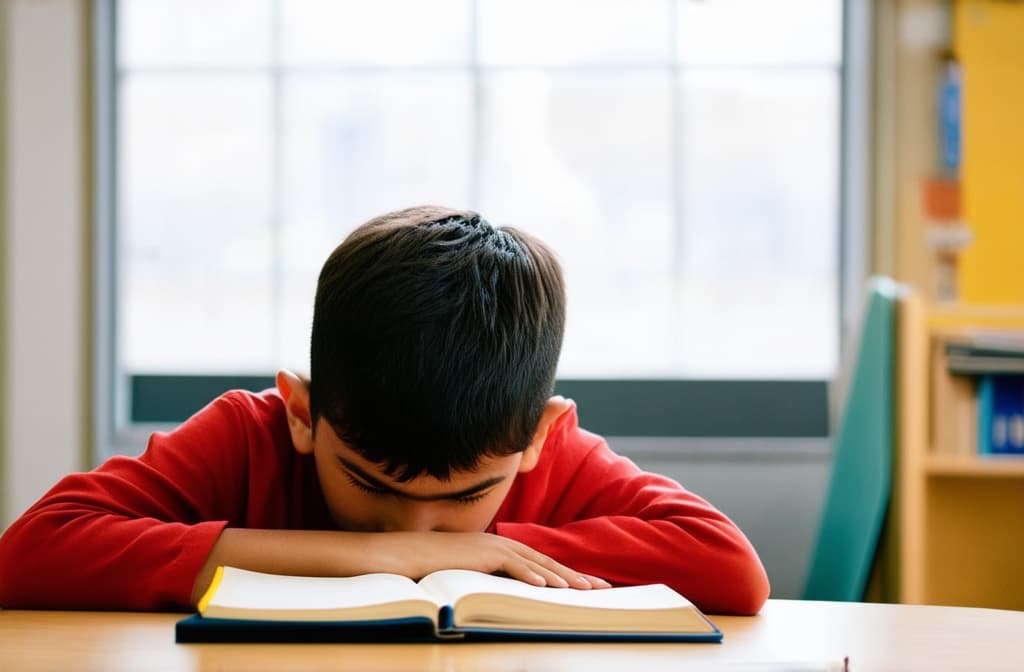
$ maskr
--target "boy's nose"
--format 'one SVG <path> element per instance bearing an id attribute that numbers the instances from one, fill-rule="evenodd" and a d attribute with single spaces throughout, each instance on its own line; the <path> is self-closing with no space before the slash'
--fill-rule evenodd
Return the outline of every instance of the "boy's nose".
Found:
<path id="1" fill-rule="evenodd" d="M 439 531 L 443 529 L 443 523 L 436 508 L 429 503 L 423 502 L 410 502 L 394 511 L 388 522 L 386 531 Z"/>

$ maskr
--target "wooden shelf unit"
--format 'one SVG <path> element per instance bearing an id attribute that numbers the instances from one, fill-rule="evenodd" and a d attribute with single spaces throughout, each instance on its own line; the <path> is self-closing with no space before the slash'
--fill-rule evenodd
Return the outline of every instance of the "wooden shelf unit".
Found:
<path id="1" fill-rule="evenodd" d="M 1018 86 L 1024 76 L 1024 3 L 993 0 L 905 0 L 880 4 L 877 58 L 880 74 L 877 105 L 880 110 L 876 162 L 876 271 L 918 289 L 901 302 L 898 321 L 897 422 L 891 511 L 878 567 L 881 600 L 915 603 L 1024 609 L 1024 459 L 980 457 L 969 453 L 976 440 L 976 419 L 971 427 L 970 403 L 960 403 L 949 417 L 936 418 L 946 401 L 970 399 L 971 383 L 936 379 L 943 368 L 931 355 L 944 333 L 963 328 L 1024 328 L 1024 189 L 1024 87 Z M 925 244 L 927 224 L 919 193 L 921 180 L 936 175 L 940 164 L 935 100 L 943 66 L 939 55 L 951 48 L 962 69 L 962 159 L 959 172 L 963 219 L 974 237 L 958 259 L 959 296 L 967 305 L 926 305 L 921 297 L 936 297 L 936 275 L 934 251 Z M 949 18 L 949 42 L 907 39 L 905 28 L 928 12 Z"/>
<path id="2" fill-rule="evenodd" d="M 949 411 L 932 407 L 937 376 L 952 374 L 934 365 L 932 348 L 944 346 L 940 336 L 960 327 L 1024 328 L 1024 306 L 993 309 L 965 307 L 927 307 L 917 294 L 901 298 L 898 318 L 897 433 L 892 502 L 883 561 L 887 566 L 882 599 L 907 603 L 1024 609 L 1024 457 L 936 453 L 936 437 L 931 436 L 931 414 Z"/>
<path id="3" fill-rule="evenodd" d="M 928 454 L 924 462 L 926 477 L 952 477 L 975 478 L 1000 478 L 1021 479 L 1020 487 L 1024 488 L 1024 457 L 1007 455 L 969 456 Z"/>

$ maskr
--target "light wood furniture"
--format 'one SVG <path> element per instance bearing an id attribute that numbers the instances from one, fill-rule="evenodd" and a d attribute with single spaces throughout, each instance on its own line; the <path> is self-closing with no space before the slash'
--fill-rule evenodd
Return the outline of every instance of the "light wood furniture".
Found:
<path id="1" fill-rule="evenodd" d="M 517 644 L 271 645 L 263 644 L 175 645 L 172 627 L 181 614 L 73 612 L 0 611 L 0 669 L 25 671 L 38 670 L 166 670 L 403 670 L 456 672 L 460 670 L 533 670 L 602 672 L 629 669 L 658 670 L 799 670 L 840 669 L 843 658 L 849 656 L 851 670 L 1020 670 L 1024 665 L 1019 639 L 1024 629 L 1024 612 L 901 605 L 770 600 L 758 617 L 713 617 L 725 634 L 724 644 Z"/>
<path id="2" fill-rule="evenodd" d="M 1024 76 L 1024 3 L 993 0 L 901 0 L 895 4 L 894 26 L 908 27 L 928 13 L 951 17 L 951 45 L 962 68 L 962 216 L 975 238 L 961 253 L 959 270 L 960 300 L 969 305 L 929 306 L 912 296 L 904 305 L 899 318 L 897 433 L 892 505 L 882 566 L 881 599 L 912 603 L 1024 608 L 1024 460 L 978 456 L 975 452 L 977 419 L 972 416 L 972 381 L 948 377 L 935 353 L 951 331 L 970 327 L 1024 328 L 1024 191 L 1018 187 L 1024 176 L 1024 88 L 1018 85 Z M 902 112 L 881 127 L 883 137 L 895 141 L 895 187 L 880 191 L 880 212 L 897 203 L 898 220 L 882 227 L 880 241 L 890 243 L 892 264 L 881 264 L 901 282 L 913 284 L 924 297 L 934 297 L 934 281 L 917 186 L 922 178 L 934 174 L 938 165 L 935 96 L 938 89 L 938 45 L 907 41 L 908 30 L 880 35 L 882 43 L 899 45 L 882 63 L 881 110 Z M 879 181 L 893 177 L 881 171 Z"/>
<path id="3" fill-rule="evenodd" d="M 971 419 L 945 417 L 945 426 L 935 418 L 954 413 L 935 391 L 951 383 L 943 366 L 935 364 L 933 350 L 944 346 L 941 336 L 966 327 L 1024 328 L 1024 307 L 927 307 L 916 294 L 902 298 L 898 315 L 897 442 L 894 469 L 892 510 L 887 541 L 888 573 L 883 580 L 882 599 L 914 604 L 931 604 L 1024 609 L 1024 457 L 981 456 L 950 446 L 950 436 L 936 437 L 935 426 L 955 436 L 954 442 L 967 440 L 977 426 L 957 431 L 948 428 Z"/>

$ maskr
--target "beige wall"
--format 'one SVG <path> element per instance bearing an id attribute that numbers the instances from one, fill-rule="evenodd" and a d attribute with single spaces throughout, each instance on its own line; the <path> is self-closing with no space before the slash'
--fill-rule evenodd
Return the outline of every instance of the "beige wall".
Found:
<path id="1" fill-rule="evenodd" d="M 938 172 L 937 94 L 941 71 L 940 53 L 951 45 L 950 22 L 951 0 L 877 0 L 875 4 L 874 41 L 875 64 L 873 78 L 875 100 L 873 113 L 875 158 L 873 168 L 874 207 L 871 270 L 915 287 L 928 300 L 936 295 L 936 272 L 934 255 L 926 243 L 926 223 L 922 206 L 921 187 L 923 179 Z"/>
<path id="2" fill-rule="evenodd" d="M 75 0 L 6 0 L 3 45 L 4 193 L 2 262 L 3 318 L 0 425 L 4 462 L 1 487 L 0 527 L 5 527 L 63 474 L 85 467 L 88 427 L 84 411 L 86 357 L 89 341 L 85 307 L 88 303 L 88 284 L 84 282 L 89 202 L 86 187 L 87 105 L 85 81 L 88 3 Z"/>

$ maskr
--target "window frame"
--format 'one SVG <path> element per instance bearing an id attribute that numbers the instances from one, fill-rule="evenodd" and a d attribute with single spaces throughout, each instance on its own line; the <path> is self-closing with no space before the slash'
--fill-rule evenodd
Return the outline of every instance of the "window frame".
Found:
<path id="1" fill-rule="evenodd" d="M 185 419 L 181 415 L 202 407 L 220 391 L 235 387 L 262 388 L 272 380 L 272 371 L 265 376 L 135 376 L 141 380 L 119 379 L 116 336 L 118 288 L 120 284 L 116 230 L 117 123 L 116 0 L 98 0 L 92 4 L 93 45 L 94 219 L 94 403 L 95 411 L 94 464 L 116 454 L 136 454 L 144 448 L 152 431 L 165 431 Z M 559 379 L 556 390 L 578 400 L 583 425 L 608 437 L 828 437 L 835 412 L 831 379 L 789 380 L 639 379 L 607 380 Z M 842 9 L 842 41 L 840 65 L 839 176 L 837 224 L 837 335 L 841 354 L 856 319 L 863 291 L 870 188 L 867 174 L 870 163 L 869 72 L 871 4 L 845 0 Z M 162 400 L 178 409 L 177 416 L 156 421 L 148 410 L 134 422 L 128 401 L 141 382 L 147 384 L 146 403 Z"/>

